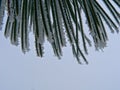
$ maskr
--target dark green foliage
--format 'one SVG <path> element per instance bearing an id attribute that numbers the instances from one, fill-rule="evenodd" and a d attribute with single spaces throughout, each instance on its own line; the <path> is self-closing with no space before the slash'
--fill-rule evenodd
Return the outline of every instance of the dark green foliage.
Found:
<path id="1" fill-rule="evenodd" d="M 107 33 L 105 27 L 105 25 L 109 25 L 108 26 L 113 33 L 116 30 L 118 33 L 118 27 L 120 27 L 120 0 L 102 0 L 102 1 L 106 7 L 106 8 L 103 8 L 101 4 L 100 5 L 99 0 L 0 0 L 0 11 L 4 12 L 6 7 L 7 9 L 7 14 L 8 14 L 6 23 L 5 32 L 5 37 L 10 37 L 11 43 L 14 45 L 18 45 L 19 38 L 21 38 L 21 46 L 22 50 L 24 53 L 29 50 L 29 33 L 31 30 L 34 34 L 35 42 L 35 44 L 37 55 L 42 57 L 43 55 L 44 43 L 46 37 L 48 41 L 49 41 L 53 49 L 54 54 L 58 57 L 61 58 L 62 54 L 62 47 L 66 46 L 66 39 L 67 37 L 69 43 L 70 43 L 73 53 L 73 54 L 77 59 L 79 63 L 81 63 L 80 58 L 81 57 L 83 58 L 86 63 L 88 63 L 84 55 L 84 53 L 88 54 L 87 48 L 87 44 L 91 46 L 91 41 L 89 40 L 89 36 L 86 35 L 83 20 L 83 13 L 84 13 L 89 30 L 90 31 L 86 31 L 89 32 L 93 39 L 95 47 L 97 50 L 102 49 L 106 46 L 106 41 L 108 40 Z M 0 23 L 2 22 L 3 14 L 1 14 L 0 17 Z M 110 16 L 106 10 L 107 9 L 108 9 L 111 14 Z M 114 7 L 115 4 L 118 8 Z M 81 51 L 84 50 L 85 52 Z"/>

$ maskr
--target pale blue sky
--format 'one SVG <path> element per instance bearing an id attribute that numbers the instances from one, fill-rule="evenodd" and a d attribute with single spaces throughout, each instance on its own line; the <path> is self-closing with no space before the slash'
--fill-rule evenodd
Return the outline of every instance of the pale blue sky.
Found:
<path id="1" fill-rule="evenodd" d="M 9 40 L 4 38 L 2 31 L 0 34 L 0 90 L 120 90 L 120 62 L 120 35 L 118 34 L 113 34 L 115 35 L 109 34 L 109 36 L 108 47 L 104 49 L 104 52 L 95 52 L 93 48 L 89 48 L 89 54 L 87 57 L 89 61 L 89 65 L 79 65 L 75 59 L 73 57 L 69 47 L 65 48 L 64 51 L 64 55 L 62 59 L 61 60 L 57 60 L 51 52 L 49 52 L 50 48 L 46 43 L 47 49 L 44 50 L 46 50 L 45 57 L 41 59 L 37 57 L 36 57 L 34 49 L 33 49 L 28 53 L 25 56 L 20 50 L 20 46 L 18 47 L 12 46 L 9 42 Z"/>
<path id="2" fill-rule="evenodd" d="M 113 34 L 109 33 L 109 40 L 107 46 L 109 46 L 104 49 L 104 52 L 100 51 L 101 52 L 96 52 L 92 46 L 92 48 L 88 48 L 89 52 L 89 55 L 87 56 L 89 63 L 88 65 L 82 65 L 78 64 L 76 60 L 73 56 L 71 52 L 70 47 L 64 48 L 64 55 L 61 60 L 59 60 L 55 57 L 54 56 L 48 43 L 45 43 L 45 54 L 43 59 L 36 57 L 35 50 L 33 46 L 34 45 L 34 41 L 32 37 L 30 37 L 31 43 L 31 48 L 32 48 L 29 53 L 23 54 L 20 49 L 20 46 L 17 47 L 10 44 L 9 40 L 4 38 L 3 33 L 3 31 L 0 31 L 0 90 L 120 90 L 120 39 L 120 34 Z"/>

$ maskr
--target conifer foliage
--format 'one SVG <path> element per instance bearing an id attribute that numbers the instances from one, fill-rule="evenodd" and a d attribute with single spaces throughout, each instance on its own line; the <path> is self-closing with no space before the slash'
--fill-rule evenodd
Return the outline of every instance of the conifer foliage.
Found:
<path id="1" fill-rule="evenodd" d="M 108 40 L 107 31 L 105 27 L 106 24 L 112 32 L 116 31 L 119 32 L 120 22 L 120 0 L 101 0 L 106 8 L 105 7 L 104 9 L 102 4 L 100 4 L 99 0 L 0 0 L 0 27 L 2 27 L 3 20 L 5 12 L 7 12 L 7 22 L 3 22 L 7 25 L 5 27 L 4 34 L 6 38 L 10 38 L 11 44 L 16 45 L 18 45 L 20 40 L 20 42 L 22 51 L 25 53 L 29 50 L 29 32 L 31 32 L 32 31 L 34 35 L 36 51 L 38 56 L 42 57 L 43 56 L 44 48 L 44 43 L 46 39 L 50 43 L 54 53 L 58 58 L 61 58 L 62 54 L 62 47 L 66 46 L 67 41 L 70 45 L 73 52 L 74 57 L 75 56 L 79 63 L 81 63 L 80 57 L 82 57 L 85 62 L 88 63 L 84 55 L 84 53 L 88 54 L 87 48 L 87 44 L 91 46 L 91 41 L 89 37 L 91 36 L 92 37 L 96 50 L 103 49 L 106 45 L 106 41 Z M 89 29 L 87 32 L 89 32 L 90 36 L 87 36 L 83 21 L 84 19 Z M 108 9 L 109 13 L 106 11 Z M 82 18 L 85 17 L 85 19 Z"/>

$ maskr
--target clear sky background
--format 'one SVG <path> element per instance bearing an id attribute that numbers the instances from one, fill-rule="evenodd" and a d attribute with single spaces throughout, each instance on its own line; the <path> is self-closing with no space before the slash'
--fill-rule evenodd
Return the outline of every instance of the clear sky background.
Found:
<path id="1" fill-rule="evenodd" d="M 109 34 L 109 40 L 107 46 L 109 46 L 104 49 L 104 52 L 96 52 L 93 48 L 89 48 L 89 55 L 87 56 L 89 63 L 88 65 L 82 65 L 78 64 L 74 57 L 73 57 L 69 46 L 66 48 L 64 48 L 64 55 L 61 60 L 59 60 L 55 57 L 54 56 L 51 49 L 47 43 L 46 42 L 45 47 L 46 45 L 44 58 L 40 58 L 36 57 L 35 50 L 31 49 L 29 53 L 23 54 L 20 50 L 20 46 L 16 47 L 11 45 L 8 39 L 6 39 L 3 35 L 3 31 L 1 31 L 0 34 L 0 90 L 120 90 L 120 35 L 118 34 Z M 33 41 L 32 45 L 35 42 Z"/>
<path id="2" fill-rule="evenodd" d="M 30 36 L 31 44 L 31 48 L 32 48 L 29 53 L 23 54 L 20 49 L 20 46 L 17 47 L 10 44 L 9 40 L 4 38 L 3 33 L 3 31 L 0 31 L 0 90 L 120 90 L 120 34 L 113 34 L 109 33 L 109 40 L 107 44 L 108 47 L 104 48 L 104 52 L 100 51 L 100 52 L 95 51 L 94 48 L 88 48 L 89 52 L 89 55 L 87 56 L 89 63 L 87 66 L 86 64 L 82 65 L 78 64 L 76 60 L 73 56 L 70 49 L 69 44 L 66 48 L 65 47 L 63 52 L 64 54 L 61 60 L 59 60 L 55 57 L 54 56 L 50 47 L 48 43 L 45 43 L 45 53 L 44 58 L 42 58 L 36 57 L 35 50 L 33 46 L 34 45 L 34 41 Z"/>

